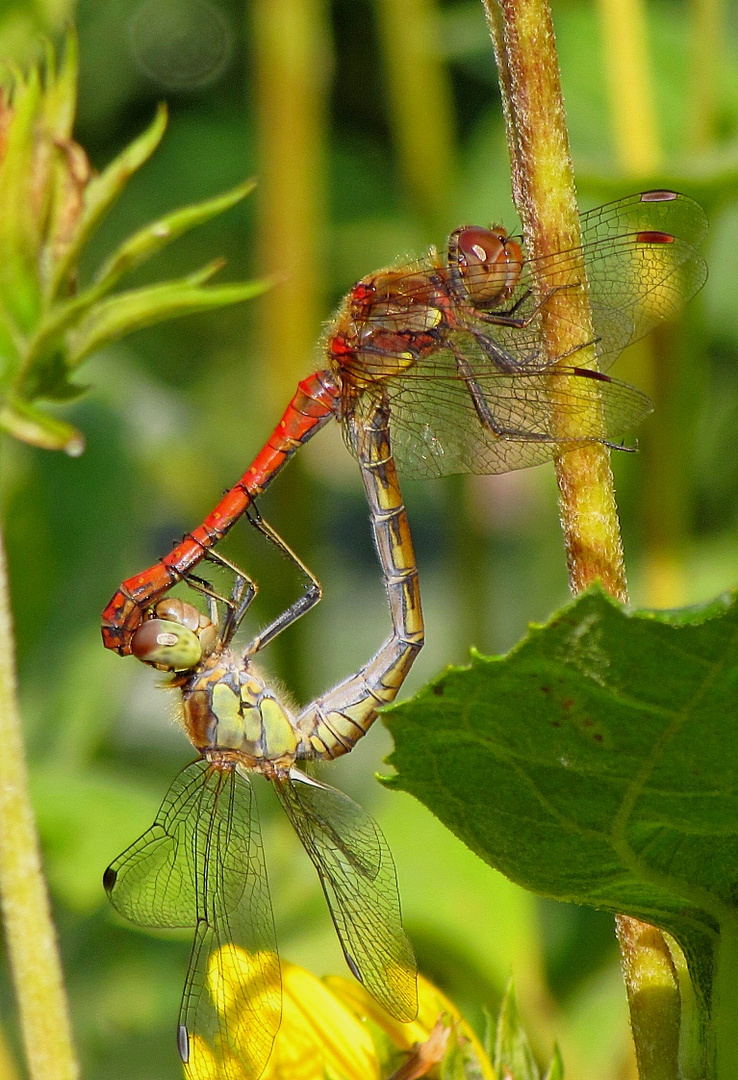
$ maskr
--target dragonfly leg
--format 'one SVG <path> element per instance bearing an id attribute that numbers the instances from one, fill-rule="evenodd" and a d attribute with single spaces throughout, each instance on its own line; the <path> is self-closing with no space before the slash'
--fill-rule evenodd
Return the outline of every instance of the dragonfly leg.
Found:
<path id="1" fill-rule="evenodd" d="M 307 581 L 304 594 L 287 609 L 278 616 L 261 631 L 246 648 L 244 658 L 254 655 L 268 644 L 285 629 L 322 600 L 322 586 L 315 576 L 283 539 L 261 515 L 255 505 L 247 510 L 246 515 L 250 523 L 296 566 Z"/>
<path id="2" fill-rule="evenodd" d="M 258 585 L 242 570 L 230 560 L 216 552 L 209 552 L 206 556 L 207 561 L 224 567 L 234 574 L 234 580 L 229 597 L 217 591 L 209 581 L 189 571 L 182 575 L 182 579 L 189 587 L 205 596 L 207 600 L 209 619 L 215 624 L 221 621 L 218 604 L 223 605 L 224 613 L 219 633 L 221 643 L 228 644 L 258 592 Z"/>
<path id="3" fill-rule="evenodd" d="M 538 299 L 532 310 L 522 317 L 516 317 L 515 313 L 531 294 L 531 290 L 527 289 L 510 308 L 505 310 L 485 312 L 479 309 L 475 309 L 475 315 L 481 321 L 496 325 L 502 325 L 521 329 L 527 327 L 546 305 L 553 295 L 562 290 L 581 287 L 581 283 L 576 282 L 553 286 Z"/>
<path id="4" fill-rule="evenodd" d="M 467 360 L 457 349 L 452 347 L 460 375 L 467 387 L 480 423 L 485 428 L 501 439 L 520 439 L 530 442 L 552 442 L 556 441 L 553 435 L 546 432 L 542 432 L 504 427 L 495 417 L 490 407 L 485 394 Z"/>
<path id="5" fill-rule="evenodd" d="M 219 634 L 222 644 L 230 642 L 258 592 L 258 586 L 239 566 L 217 551 L 211 549 L 205 556 L 205 560 L 230 570 L 235 577 L 229 598 L 216 591 L 210 582 L 190 572 L 184 573 L 183 580 L 191 587 L 207 597 L 211 621 L 217 623 L 219 619 L 217 604 L 223 605 L 224 613 Z M 263 629 L 247 647 L 244 653 L 244 660 L 263 648 L 288 626 L 317 604 L 322 599 L 322 587 L 315 576 L 277 532 L 261 515 L 253 505 L 245 512 L 249 523 L 258 531 L 297 567 L 308 583 L 302 596 Z"/>
<path id="6" fill-rule="evenodd" d="M 526 368 L 531 358 L 522 363 L 500 346 L 493 339 L 470 326 L 469 331 L 484 353 L 492 362 L 496 369 L 504 373 L 515 373 Z M 458 357 L 457 352 L 454 348 L 454 354 Z"/>
<path id="7" fill-rule="evenodd" d="M 240 567 L 217 551 L 211 550 L 206 556 L 207 560 L 228 570 L 234 574 L 234 579 L 230 596 L 221 598 L 224 605 L 224 614 L 220 625 L 219 636 L 222 644 L 228 644 L 242 621 L 248 609 L 258 593 L 258 585 Z M 211 612 L 211 620 L 217 624 L 218 620 L 217 608 L 214 617 Z"/>
<path id="8" fill-rule="evenodd" d="M 348 752 L 367 731 L 376 718 L 378 709 L 395 698 L 423 644 L 424 630 L 416 562 L 406 513 L 391 452 L 388 407 L 383 401 L 364 420 L 348 419 L 354 427 L 352 443 L 356 448 L 369 505 L 373 533 L 380 562 L 392 620 L 392 633 L 372 659 L 357 673 L 302 710 L 297 719 L 297 725 L 309 739 L 314 758 L 334 758 Z"/>

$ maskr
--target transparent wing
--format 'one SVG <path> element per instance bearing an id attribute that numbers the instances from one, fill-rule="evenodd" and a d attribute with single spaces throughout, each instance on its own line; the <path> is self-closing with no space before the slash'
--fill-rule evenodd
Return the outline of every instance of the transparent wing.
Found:
<path id="1" fill-rule="evenodd" d="M 577 445 L 598 441 L 619 447 L 625 434 L 653 409 L 649 398 L 635 388 L 604 375 L 574 368 L 538 371 L 501 372 L 494 369 L 476 341 L 470 339 L 462 342 L 463 365 L 460 369 L 458 354 L 441 348 L 406 371 L 401 379 L 387 380 L 383 388 L 390 403 L 392 452 L 403 474 L 412 479 L 463 473 L 495 474 L 539 464 Z M 368 391 L 356 403 L 353 416 L 344 425 L 344 434 L 351 452 L 356 455 L 357 426 L 372 403 Z M 599 404 L 593 402 L 593 389 L 599 393 Z M 565 443 L 560 436 L 563 430 L 571 436 Z"/>
<path id="2" fill-rule="evenodd" d="M 341 792 L 312 780 L 293 770 L 290 779 L 275 781 L 277 794 L 301 841 L 318 872 L 336 930 L 348 964 L 354 974 L 391 1015 L 402 1021 L 411 1021 L 417 1013 L 416 964 L 410 943 L 402 927 L 399 896 L 394 863 L 386 841 L 378 826 L 368 813 Z"/>
<path id="3" fill-rule="evenodd" d="M 707 233 L 707 219 L 700 205 L 682 194 L 665 201 L 647 201 L 640 195 L 633 195 L 581 215 L 583 247 L 551 253 L 524 263 L 519 283 L 505 308 L 515 307 L 515 317 L 526 319 L 534 313 L 538 291 L 557 284 L 568 271 L 576 271 L 584 259 L 596 341 L 594 345 L 600 369 L 607 369 L 626 346 L 641 338 L 661 322 L 672 318 L 700 289 L 707 278 L 706 264 L 696 249 Z M 489 324 L 487 332 L 515 363 L 542 366 L 539 319 L 534 316 L 528 326 L 519 327 Z M 592 339 L 580 326 L 569 322 L 565 313 L 555 316 L 575 340 L 578 333 L 584 346 Z M 460 313 L 460 321 L 480 326 L 486 321 L 478 309 L 467 309 Z M 495 311 L 488 312 L 493 321 Z"/>
<path id="4" fill-rule="evenodd" d="M 281 1016 L 281 987 L 275 935 L 256 806 L 250 782 L 235 769 L 218 769 L 201 759 L 187 766 L 174 781 L 151 828 L 109 866 L 103 881 L 113 904 L 125 917 L 139 924 L 159 927 L 194 926 L 195 933 L 181 1006 L 178 1038 L 180 1054 L 185 1063 L 207 1053 L 220 1062 L 235 1058 L 247 1080 L 256 1080 L 266 1065 Z"/>
<path id="5" fill-rule="evenodd" d="M 681 193 L 671 200 L 649 201 L 647 193 L 629 196 L 581 215 L 582 245 L 596 334 L 599 338 L 595 348 L 602 368 L 609 366 L 625 346 L 645 335 L 659 323 L 673 317 L 701 288 L 707 277 L 706 264 L 696 249 L 707 233 L 707 218 L 700 205 Z M 544 281 L 577 262 L 579 251 L 555 253 L 527 263 L 524 276 L 529 281 L 534 274 Z M 648 233 L 662 233 L 672 238 L 670 242 L 653 242 Z"/>
<path id="6" fill-rule="evenodd" d="M 547 285 L 555 286 L 568 271 L 577 269 L 585 261 L 599 366 L 606 370 L 626 346 L 649 332 L 657 324 L 674 316 L 703 285 L 707 275 L 706 264 L 696 249 L 707 233 L 707 218 L 700 205 L 681 193 L 667 200 L 653 201 L 646 193 L 629 196 L 581 215 L 583 246 L 524 261 L 519 284 L 504 306 L 506 311 L 513 308 L 516 319 L 532 319 L 527 326 L 505 326 L 493 321 L 502 312 L 458 305 L 451 321 L 455 326 L 474 327 L 491 339 L 506 358 L 506 367 L 542 368 L 546 362 L 541 350 L 539 318 L 534 316 L 537 292 L 534 282 L 545 292 Z M 383 329 L 398 332 L 408 328 L 408 301 L 414 297 L 420 310 L 429 298 L 428 274 L 445 275 L 444 265 L 434 252 L 425 259 L 407 264 L 392 275 L 393 288 L 402 299 L 394 327 L 392 313 L 383 305 L 375 318 Z M 361 367 L 376 377 L 405 371 L 402 355 L 372 355 L 369 350 L 361 353 Z M 582 346 L 590 343 L 592 336 L 577 325 L 569 324 L 565 313 L 558 317 Z M 656 238 L 659 233 L 668 238 L 668 243 Z"/>

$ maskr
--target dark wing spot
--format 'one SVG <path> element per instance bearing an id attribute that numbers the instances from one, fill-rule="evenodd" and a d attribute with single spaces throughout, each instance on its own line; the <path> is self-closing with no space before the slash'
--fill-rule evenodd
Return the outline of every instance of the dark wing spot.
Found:
<path id="1" fill-rule="evenodd" d="M 177 1032 L 177 1042 L 179 1054 L 182 1061 L 186 1065 L 189 1061 L 189 1035 L 186 1026 L 182 1024 L 179 1024 Z"/>
<path id="2" fill-rule="evenodd" d="M 347 965 L 354 976 L 360 983 L 364 983 L 360 972 L 356 964 L 351 955 L 347 952 L 344 953 Z"/>

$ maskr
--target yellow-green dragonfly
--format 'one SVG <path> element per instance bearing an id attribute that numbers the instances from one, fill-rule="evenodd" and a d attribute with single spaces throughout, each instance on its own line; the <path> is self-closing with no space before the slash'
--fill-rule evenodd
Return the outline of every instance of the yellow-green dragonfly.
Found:
<path id="1" fill-rule="evenodd" d="M 411 1021 L 417 1010 L 415 958 L 402 926 L 395 869 L 388 846 L 376 822 L 349 797 L 305 774 L 298 764 L 343 755 L 367 732 L 380 706 L 394 698 L 422 643 L 423 630 L 413 549 L 387 443 L 386 418 L 381 412 L 366 431 L 368 464 L 364 471 L 374 529 L 393 616 L 393 633 L 364 668 L 293 716 L 255 669 L 252 656 L 290 621 L 280 616 L 240 654 L 231 649 L 232 638 L 256 592 L 253 582 L 239 572 L 220 620 L 216 595 L 210 592 L 208 616 L 181 599 L 164 599 L 152 608 L 133 639 L 133 653 L 146 663 L 174 673 L 170 685 L 180 689 L 184 729 L 201 756 L 175 778 L 152 826 L 104 872 L 105 889 L 118 912 L 138 924 L 159 927 L 193 927 L 195 932 L 178 1023 L 178 1051 L 191 1077 L 211 1075 L 197 1065 L 205 1052 L 222 1064 L 222 1075 L 255 1080 L 265 1069 L 281 1015 L 279 962 L 256 803 L 249 775 L 257 772 L 269 780 L 319 876 L 349 969 L 398 1020 Z M 291 554 L 271 531 L 269 536 Z"/>

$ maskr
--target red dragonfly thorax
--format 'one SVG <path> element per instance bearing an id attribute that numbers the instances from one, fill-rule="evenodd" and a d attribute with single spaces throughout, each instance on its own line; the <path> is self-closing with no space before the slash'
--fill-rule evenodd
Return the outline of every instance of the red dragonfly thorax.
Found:
<path id="1" fill-rule="evenodd" d="M 354 286 L 338 313 L 327 339 L 328 358 L 348 390 L 364 389 L 380 378 L 399 375 L 421 358 L 436 349 L 444 332 L 462 325 L 469 314 L 499 307 L 510 298 L 519 283 L 523 262 L 521 246 L 500 227 L 463 226 L 451 233 L 445 260 L 433 248 L 426 258 L 404 266 L 382 270 L 363 279 Z"/>
<path id="2" fill-rule="evenodd" d="M 400 374 L 426 352 L 438 346 L 438 330 L 447 321 L 446 312 L 449 302 L 444 286 L 444 270 L 440 260 L 434 252 L 430 258 L 398 269 L 384 270 L 364 278 L 354 286 L 335 319 L 327 340 L 327 352 L 332 365 L 339 371 L 342 381 L 354 388 L 364 387 L 381 378 Z"/>

